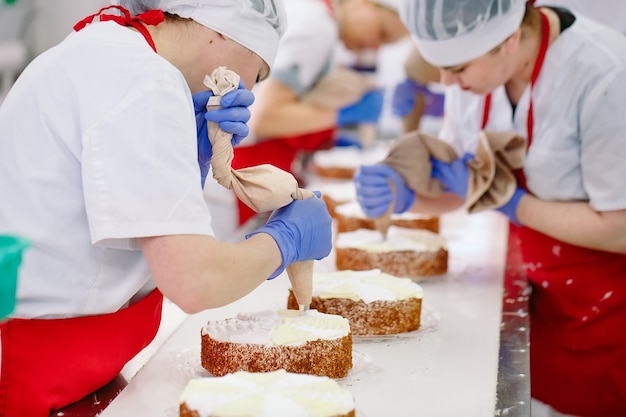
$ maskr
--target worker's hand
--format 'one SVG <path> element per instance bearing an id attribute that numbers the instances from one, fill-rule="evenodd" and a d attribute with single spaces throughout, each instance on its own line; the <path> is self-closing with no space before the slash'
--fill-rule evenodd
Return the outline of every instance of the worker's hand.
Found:
<path id="1" fill-rule="evenodd" d="M 511 222 L 519 226 L 521 224 L 517 218 L 516 213 L 517 208 L 521 199 L 526 193 L 521 187 L 517 187 L 513 195 L 509 201 L 505 204 L 498 208 L 496 210 L 505 214 L 509 218 Z"/>
<path id="2" fill-rule="evenodd" d="M 354 125 L 362 123 L 377 123 L 382 112 L 383 102 L 383 93 L 379 90 L 371 90 L 363 95 L 359 101 L 340 109 L 338 114 L 337 125 L 343 127 L 343 126 Z"/>
<path id="3" fill-rule="evenodd" d="M 469 170 L 467 166 L 467 162 L 474 159 L 474 155 L 467 153 L 461 158 L 456 159 L 449 163 L 443 162 L 437 159 L 431 158 L 432 168 L 431 176 L 441 182 L 445 191 L 453 193 L 457 195 L 465 201 L 466 197 L 469 180 Z"/>
<path id="4" fill-rule="evenodd" d="M 403 117 L 410 113 L 414 109 L 416 101 L 416 96 L 419 92 L 423 92 L 426 88 L 410 79 L 407 79 L 396 85 L 393 93 L 392 102 L 392 110 L 395 116 Z"/>
<path id="5" fill-rule="evenodd" d="M 336 147 L 351 147 L 359 149 L 363 149 L 363 146 L 359 138 L 346 134 L 341 134 L 336 138 L 334 140 L 333 145 Z"/>
<path id="6" fill-rule="evenodd" d="M 207 121 L 217 122 L 220 128 L 225 131 L 233 134 L 231 142 L 233 146 L 238 145 L 249 133 L 247 122 L 250 118 L 250 112 L 248 108 L 254 101 L 254 96 L 252 92 L 246 89 L 241 82 L 239 88 L 224 95 L 221 100 L 221 109 L 207 111 L 206 106 L 210 97 L 214 95 L 210 90 L 198 92 L 192 96 L 196 118 L 198 149 L 198 160 L 201 172 L 201 182 L 203 187 L 209 169 L 212 152 L 212 147 L 208 135 Z"/>
<path id="7" fill-rule="evenodd" d="M 282 264 L 268 279 L 272 279 L 282 273 L 286 266 L 297 261 L 314 260 L 319 260 L 325 257 L 330 253 L 332 246 L 332 220 L 325 203 L 320 197 L 320 193 L 315 191 L 316 197 L 302 200 L 296 200 L 286 206 L 276 210 L 271 215 L 267 223 L 245 237 L 248 238 L 258 233 L 267 233 L 276 241 L 282 256 Z"/>
<path id="8" fill-rule="evenodd" d="M 354 180 L 356 189 L 357 199 L 366 216 L 374 218 L 379 217 L 386 213 L 390 205 L 394 199 L 394 191 L 391 189 L 390 182 L 394 185 L 395 191 L 395 201 L 393 211 L 395 213 L 403 213 L 411 207 L 415 199 L 415 194 L 408 186 L 401 176 L 395 170 L 386 164 L 362 165 L 356 172 L 354 176 Z"/>

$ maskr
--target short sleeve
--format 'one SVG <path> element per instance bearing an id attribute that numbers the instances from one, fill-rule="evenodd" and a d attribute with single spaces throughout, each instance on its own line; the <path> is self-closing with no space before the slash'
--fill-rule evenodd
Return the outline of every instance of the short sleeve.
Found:
<path id="1" fill-rule="evenodd" d="M 194 114 L 190 92 L 182 80 L 169 79 L 149 82 L 136 87 L 120 102 L 87 130 L 83 137 L 84 149 L 82 157 L 83 185 L 92 243 L 114 248 L 136 248 L 133 238 L 151 236 L 181 234 L 212 234 L 210 215 L 202 194 L 199 168 L 197 162 L 197 144 Z"/>

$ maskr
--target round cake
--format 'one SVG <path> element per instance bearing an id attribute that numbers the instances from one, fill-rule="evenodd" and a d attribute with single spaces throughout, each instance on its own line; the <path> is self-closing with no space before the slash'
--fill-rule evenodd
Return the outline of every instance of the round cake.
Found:
<path id="1" fill-rule="evenodd" d="M 355 406 L 353 396 L 335 381 L 327 377 L 292 373 L 282 370 L 264 373 L 251 373 L 242 371 L 215 378 L 198 378 L 190 380 L 179 399 L 180 417 L 231 417 L 235 416 L 256 417 L 355 417 Z"/>
<path id="2" fill-rule="evenodd" d="M 427 230 L 402 228 L 395 226 L 389 226 L 386 240 L 378 230 L 360 229 L 349 232 L 337 233 L 334 245 L 336 257 L 336 269 L 341 270 L 358 270 L 379 269 L 389 274 L 399 277 L 406 277 L 418 280 L 423 280 L 446 273 L 448 269 L 448 252 L 445 239 L 440 235 Z"/>
<path id="3" fill-rule="evenodd" d="M 313 273 L 313 297 L 310 307 L 324 313 L 341 315 L 349 320 L 352 333 L 359 336 L 374 335 L 387 335 L 413 331 L 419 328 L 420 322 L 423 291 L 420 285 L 408 278 L 399 278 L 383 272 L 379 269 L 374 269 L 363 271 L 355 271 L 351 270 L 323 273 Z M 290 290 L 287 304 L 289 309 L 298 309 L 298 304 L 292 291 Z"/>
<path id="4" fill-rule="evenodd" d="M 370 229 L 375 230 L 376 228 L 374 219 L 367 217 L 357 201 L 352 201 L 334 206 L 335 217 L 337 221 L 337 232 L 339 233 L 363 229 Z M 416 213 L 405 212 L 401 214 L 391 214 L 391 224 L 398 227 L 430 230 L 435 233 L 439 233 L 439 218 L 426 216 Z"/>
<path id="5" fill-rule="evenodd" d="M 321 197 L 325 202 L 329 212 L 332 217 L 336 217 L 335 209 L 338 205 L 350 202 L 356 200 L 356 190 L 354 182 L 351 180 L 324 180 L 322 181 L 313 181 L 306 184 L 307 188 L 311 190 L 316 190 L 321 192 Z"/>
<path id="6" fill-rule="evenodd" d="M 369 165 L 381 162 L 387 156 L 389 149 L 389 145 L 384 143 L 377 143 L 376 145 L 361 149 L 354 147 L 335 147 L 328 150 L 320 150 L 315 152 L 312 159 L 312 164 L 313 170 L 319 177 L 338 179 L 352 179 L 357 168 L 363 165 Z"/>
<path id="7" fill-rule="evenodd" d="M 321 313 L 314 310 L 304 311 L 282 310 L 251 313 L 242 313 L 233 318 L 208 322 L 201 331 L 201 362 L 203 367 L 213 375 L 220 376 L 238 371 L 265 372 L 283 369 L 295 373 L 301 373 L 339 378 L 345 377 L 352 366 L 352 336 L 349 321 L 341 316 Z"/>

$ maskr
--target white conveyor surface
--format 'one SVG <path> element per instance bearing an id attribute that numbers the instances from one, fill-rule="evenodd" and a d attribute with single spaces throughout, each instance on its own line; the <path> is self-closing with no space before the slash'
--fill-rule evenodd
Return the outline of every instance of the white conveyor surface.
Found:
<path id="1" fill-rule="evenodd" d="M 493 211 L 469 215 L 459 211 L 441 216 L 441 233 L 447 238 L 449 247 L 449 273 L 432 281 L 420 283 L 424 290 L 423 327 L 413 335 L 363 341 L 356 338 L 353 348 L 354 366 L 347 377 L 337 381 L 352 393 L 355 399 L 358 417 L 413 417 L 417 416 L 440 417 L 462 416 L 467 417 L 493 416 L 495 408 L 504 269 L 508 228 L 506 217 Z M 104 417 L 138 416 L 173 417 L 178 415 L 178 398 L 190 378 L 208 375 L 200 366 L 200 330 L 207 320 L 230 317 L 242 311 L 255 311 L 285 307 L 289 279 L 284 274 L 271 281 L 267 281 L 247 296 L 227 306 L 188 316 L 99 416 Z M 316 263 L 316 270 L 326 271 L 335 269 L 333 253 L 326 259 Z"/>

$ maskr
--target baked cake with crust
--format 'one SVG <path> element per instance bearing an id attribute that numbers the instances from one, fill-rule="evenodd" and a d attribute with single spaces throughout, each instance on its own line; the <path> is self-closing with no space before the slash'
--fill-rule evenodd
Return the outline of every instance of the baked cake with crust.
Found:
<path id="1" fill-rule="evenodd" d="M 340 316 L 321 313 L 314 310 L 303 312 L 284 309 L 275 311 L 266 311 L 254 313 L 242 313 L 233 318 L 208 322 L 201 331 L 201 365 L 213 375 L 220 376 L 238 371 L 266 372 L 282 369 L 295 373 L 302 373 L 339 378 L 345 377 L 352 366 L 352 335 L 348 320 Z"/>
<path id="2" fill-rule="evenodd" d="M 336 257 L 336 269 L 341 270 L 365 270 L 377 268 L 389 274 L 399 277 L 406 277 L 418 280 L 423 280 L 446 273 L 448 269 L 448 252 L 445 239 L 440 235 L 427 230 L 402 228 L 395 226 L 389 226 L 386 240 L 378 230 L 360 229 L 349 232 L 337 233 L 334 245 Z"/>
<path id="3" fill-rule="evenodd" d="M 334 206 L 335 217 L 337 221 L 337 233 L 352 231 L 360 229 L 376 229 L 374 218 L 368 218 L 357 201 L 348 202 Z M 391 214 L 391 225 L 406 228 L 424 229 L 429 230 L 435 233 L 439 232 L 439 217 L 426 216 L 416 213 L 405 212 L 401 214 Z"/>
<path id="4" fill-rule="evenodd" d="M 230 417 L 234 416 L 257 417 L 269 416 L 274 417 L 355 417 L 355 404 L 352 395 L 335 381 L 327 377 L 286 372 L 284 369 L 265 373 L 251 373 L 242 371 L 215 378 L 197 378 L 190 380 L 179 399 L 180 417 Z"/>
<path id="5" fill-rule="evenodd" d="M 389 149 L 389 145 L 383 143 L 379 143 L 375 145 L 361 149 L 354 147 L 336 147 L 326 150 L 319 150 L 314 153 L 312 159 L 312 164 L 313 172 L 319 176 L 325 178 L 340 179 L 351 180 L 358 168 L 362 165 L 369 165 L 381 162 L 387 156 Z"/>
<path id="6" fill-rule="evenodd" d="M 353 335 L 365 336 L 374 335 L 387 335 L 413 331 L 419 328 L 420 322 L 423 291 L 420 285 L 408 278 L 399 278 L 383 272 L 379 269 L 374 269 L 363 271 L 356 271 L 350 270 L 322 273 L 316 272 L 313 276 L 313 295 L 311 307 L 321 312 L 340 315 L 348 319 Z M 287 304 L 289 309 L 298 309 L 298 302 L 290 289 Z"/>

